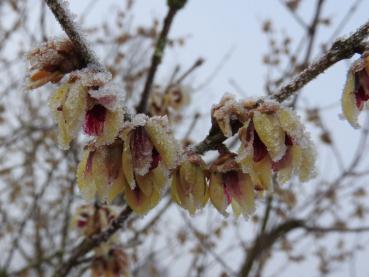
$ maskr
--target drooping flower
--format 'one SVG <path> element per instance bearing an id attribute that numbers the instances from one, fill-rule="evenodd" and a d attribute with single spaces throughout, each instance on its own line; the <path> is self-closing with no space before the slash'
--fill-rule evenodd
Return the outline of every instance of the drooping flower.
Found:
<path id="1" fill-rule="evenodd" d="M 189 87 L 184 86 L 180 85 L 176 85 L 169 87 L 164 96 L 164 102 L 166 106 L 171 108 L 174 110 L 178 111 L 182 109 L 184 107 L 189 104 L 190 100 L 190 91 Z"/>
<path id="2" fill-rule="evenodd" d="M 117 217 L 117 213 L 109 207 L 104 205 L 96 205 L 86 204 L 81 206 L 77 208 L 76 214 L 73 219 L 73 225 L 86 237 L 90 237 L 96 234 L 98 234 L 105 230 L 113 220 Z"/>
<path id="3" fill-rule="evenodd" d="M 235 160 L 236 154 L 232 153 L 225 153 L 220 155 L 216 161 L 210 166 L 210 175 L 209 194 L 211 202 L 220 213 L 226 216 L 228 215 L 226 211 L 227 207 L 231 205 L 236 215 L 243 214 L 244 216 L 248 216 L 254 212 L 254 186 L 249 175 L 242 172 L 239 165 Z"/>
<path id="4" fill-rule="evenodd" d="M 265 102 L 252 110 L 252 115 L 239 130 L 239 135 L 241 143 L 239 154 L 237 160 L 240 164 L 243 171 L 249 174 L 257 190 L 272 190 L 272 178 L 273 172 L 277 172 L 277 179 L 280 184 L 284 183 L 291 179 L 293 175 L 298 175 L 301 181 L 306 181 L 310 179 L 314 176 L 315 156 L 315 151 L 309 136 L 304 129 L 297 116 L 291 109 L 282 106 L 278 103 L 270 102 Z"/>
<path id="5" fill-rule="evenodd" d="M 190 212 L 190 214 L 194 214 L 197 210 L 205 206 L 208 200 L 208 188 L 206 178 L 205 167 L 206 167 L 204 162 L 198 154 L 192 153 L 187 153 L 186 157 L 184 160 L 174 172 L 173 175 L 171 189 L 172 199 L 179 205 Z"/>
<path id="6" fill-rule="evenodd" d="M 149 118 L 144 115 L 140 114 L 135 116 L 131 122 L 127 123 L 122 132 L 122 138 L 124 142 L 123 159 L 123 167 L 124 175 L 128 183 L 124 193 L 128 204 L 136 213 L 143 214 L 155 206 L 159 201 L 164 188 L 169 181 L 169 171 L 175 168 L 180 161 L 180 148 L 178 143 L 171 134 L 168 127 L 168 121 L 166 117 L 155 117 Z"/>
<path id="7" fill-rule="evenodd" d="M 83 67 L 83 62 L 76 50 L 73 43 L 68 38 L 62 38 L 46 42 L 42 44 L 37 48 L 33 50 L 26 56 L 30 64 L 30 71 L 31 71 L 27 86 L 28 89 L 35 89 L 49 82 L 56 83 L 60 81 L 65 74 Z"/>
<path id="8" fill-rule="evenodd" d="M 102 145 L 112 143 L 118 134 L 123 122 L 124 112 L 122 101 L 122 94 L 113 86 L 105 83 L 110 79 L 110 74 L 103 72 L 95 72 L 93 69 L 87 68 L 80 71 L 76 71 L 70 74 L 69 79 L 58 88 L 51 97 L 49 103 L 50 108 L 58 124 L 59 132 L 58 138 L 59 144 L 63 149 L 68 149 L 71 141 L 76 137 L 82 127 L 86 134 L 92 136 L 96 137 L 96 145 Z"/>
<path id="9" fill-rule="evenodd" d="M 128 277 L 130 276 L 129 263 L 128 257 L 121 247 L 115 246 L 116 247 L 111 247 L 107 253 L 103 255 L 96 255 L 92 261 L 91 267 L 92 275 L 94 277 L 99 277 L 103 276 L 106 277 L 119 276 Z"/>
<path id="10" fill-rule="evenodd" d="M 343 114 L 349 123 L 355 128 L 359 128 L 358 120 L 358 116 L 360 112 L 364 109 L 364 105 L 369 99 L 369 52 L 364 52 L 361 58 L 358 59 L 352 66 L 349 71 L 347 76 L 347 80 L 344 88 L 341 102 Z"/>
<path id="11" fill-rule="evenodd" d="M 217 124 L 217 125 L 225 137 L 231 137 L 234 133 L 234 127 L 240 127 L 241 124 L 247 120 L 248 116 L 247 110 L 238 102 L 235 99 L 232 95 L 226 94 L 221 100 L 219 104 L 213 106 L 211 114 L 212 114 L 212 118 L 213 124 Z"/>
<path id="12" fill-rule="evenodd" d="M 77 173 L 77 183 L 80 190 L 86 199 L 93 199 L 97 197 L 102 200 L 110 202 L 123 192 L 126 187 L 126 182 L 123 171 L 122 159 L 123 149 L 123 142 L 118 138 L 113 144 L 100 146 L 92 145 L 88 145 L 84 150 L 82 159 L 78 166 Z"/>

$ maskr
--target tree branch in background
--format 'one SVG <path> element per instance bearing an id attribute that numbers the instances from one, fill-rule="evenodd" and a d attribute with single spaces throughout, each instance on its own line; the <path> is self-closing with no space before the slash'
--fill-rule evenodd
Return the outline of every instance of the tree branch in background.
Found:
<path id="1" fill-rule="evenodd" d="M 368 47 L 365 41 L 369 35 L 369 22 L 364 23 L 358 30 L 345 39 L 340 39 L 333 43 L 333 44 L 329 51 L 297 75 L 294 79 L 284 86 L 281 87 L 275 94 L 271 95 L 271 98 L 279 102 L 283 102 L 323 72 L 333 65 L 342 60 L 351 58 L 356 53 L 362 54 Z M 207 137 L 201 142 L 194 147 L 196 151 L 201 154 L 207 151 L 216 149 L 217 145 L 220 144 L 227 138 L 215 130 L 218 129 L 213 126 Z"/>
<path id="2" fill-rule="evenodd" d="M 141 95 L 140 101 L 136 109 L 137 113 L 146 113 L 147 105 L 152 85 L 158 68 L 162 60 L 167 42 L 167 38 L 174 18 L 180 8 L 181 9 L 183 7 L 187 0 L 179 0 L 175 1 L 168 1 L 169 8 L 166 17 L 165 17 L 162 29 L 158 39 L 156 43 L 154 51 L 152 56 L 151 63 L 143 91 Z"/>

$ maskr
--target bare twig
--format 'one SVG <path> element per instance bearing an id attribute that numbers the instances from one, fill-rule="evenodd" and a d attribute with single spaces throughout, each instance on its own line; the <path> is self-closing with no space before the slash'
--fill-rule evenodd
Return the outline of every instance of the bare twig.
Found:
<path id="1" fill-rule="evenodd" d="M 174 5 L 170 5 L 166 16 L 164 20 L 163 26 L 155 47 L 152 57 L 151 64 L 147 77 L 140 101 L 136 109 L 138 113 L 144 113 L 146 112 L 148 100 L 152 85 L 158 68 L 162 60 L 167 42 L 167 38 L 174 18 L 177 13 L 181 7 L 177 5 L 173 4 Z M 186 0 L 182 0 L 178 2 L 184 2 L 185 4 Z"/>

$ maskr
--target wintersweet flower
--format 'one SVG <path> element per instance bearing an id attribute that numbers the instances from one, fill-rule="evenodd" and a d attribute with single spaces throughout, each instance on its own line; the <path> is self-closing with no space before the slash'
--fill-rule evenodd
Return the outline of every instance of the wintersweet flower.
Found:
<path id="1" fill-rule="evenodd" d="M 81 206 L 77 209 L 76 214 L 73 219 L 73 225 L 86 237 L 90 237 L 96 234 L 98 234 L 105 230 L 116 217 L 117 215 L 115 211 L 107 206 L 101 205 L 91 205 L 87 204 Z"/>
<path id="2" fill-rule="evenodd" d="M 355 128 L 359 128 L 358 120 L 358 116 L 360 112 L 364 109 L 364 105 L 369 99 L 369 52 L 364 52 L 362 56 L 353 64 L 348 73 L 346 83 L 343 92 L 341 103 L 344 116 L 351 125 Z"/>
<path id="3" fill-rule="evenodd" d="M 175 168 L 180 161 L 180 149 L 179 145 L 170 132 L 167 117 L 155 117 L 149 118 L 142 114 L 134 116 L 133 121 L 126 124 L 122 132 L 122 138 L 124 142 L 123 159 L 123 171 L 128 184 L 124 192 L 128 205 L 139 214 L 143 214 L 155 206 L 159 202 L 163 189 L 169 181 L 169 171 Z"/>
<path id="4" fill-rule="evenodd" d="M 51 97 L 49 103 L 50 108 L 58 124 L 59 131 L 58 140 L 60 147 L 68 150 L 71 140 L 76 137 L 81 127 L 86 134 L 96 138 L 96 145 L 102 145 L 112 143 L 118 134 L 123 122 L 124 112 L 122 101 L 122 94 L 114 86 L 106 84 L 111 78 L 110 74 L 103 72 L 96 72 L 90 68 L 70 73 L 69 79 L 58 88 Z"/>
<path id="5" fill-rule="evenodd" d="M 232 95 L 226 94 L 221 100 L 219 104 L 213 106 L 211 114 L 212 114 L 212 118 L 213 124 L 217 124 L 217 125 L 225 137 L 231 137 L 234 133 L 234 128 L 242 126 L 242 123 L 246 121 L 248 117 L 247 109 L 246 109 L 238 102 L 235 99 Z"/>
<path id="6" fill-rule="evenodd" d="M 242 171 L 250 175 L 256 189 L 261 191 L 268 190 L 272 190 L 272 178 L 273 172 L 277 172 L 277 181 L 281 184 L 286 182 L 291 179 L 293 175 L 298 175 L 301 181 L 306 181 L 310 179 L 314 176 L 315 152 L 313 145 L 303 126 L 300 122 L 296 114 L 290 109 L 282 106 L 278 103 L 272 102 L 265 102 L 252 110 L 251 116 L 239 130 L 239 136 L 241 144 L 237 160 L 241 166 Z"/>
<path id="7" fill-rule="evenodd" d="M 43 43 L 37 48 L 28 53 L 26 57 L 30 64 L 30 75 L 27 86 L 28 89 L 35 89 L 49 82 L 56 83 L 60 81 L 65 74 L 83 67 L 83 63 L 73 44 L 68 38 L 64 38 Z"/>
<path id="8" fill-rule="evenodd" d="M 81 192 L 86 199 L 93 199 L 96 197 L 104 201 L 110 202 L 123 192 L 126 187 L 126 181 L 124 177 L 122 162 L 123 146 L 123 142 L 118 138 L 113 144 L 100 146 L 98 147 L 95 145 L 91 144 L 85 147 L 82 159 L 78 165 L 77 174 L 77 183 Z"/>
<path id="9" fill-rule="evenodd" d="M 129 262 L 128 257 L 121 247 L 115 246 L 111 247 L 107 253 L 103 255 L 96 255 L 93 260 L 91 266 L 92 277 L 99 277 L 103 276 L 107 277 L 120 276 L 128 277 L 132 275 L 130 275 L 129 266 Z"/>
<path id="10" fill-rule="evenodd" d="M 189 104 L 190 100 L 190 91 L 189 87 L 184 86 L 180 85 L 176 85 L 169 87 L 164 96 L 164 102 L 166 106 L 171 108 L 174 110 L 178 111 L 182 109 L 184 107 Z"/>
<path id="11" fill-rule="evenodd" d="M 245 216 L 252 214 L 254 210 L 254 186 L 249 175 L 242 172 L 239 165 L 235 160 L 236 154 L 232 153 L 225 153 L 220 155 L 216 161 L 214 161 L 210 168 L 210 177 L 209 194 L 211 202 L 218 211 L 225 216 L 228 215 L 226 211 L 227 207 L 231 205 L 236 216 L 237 215 L 242 214 Z"/>
<path id="12" fill-rule="evenodd" d="M 198 154 L 192 153 L 187 153 L 186 157 L 184 160 L 174 172 L 173 175 L 171 189 L 172 199 L 179 205 L 190 212 L 190 214 L 194 214 L 197 210 L 205 206 L 207 202 L 209 197 L 208 192 L 208 188 L 206 178 L 206 166 L 204 162 Z"/>

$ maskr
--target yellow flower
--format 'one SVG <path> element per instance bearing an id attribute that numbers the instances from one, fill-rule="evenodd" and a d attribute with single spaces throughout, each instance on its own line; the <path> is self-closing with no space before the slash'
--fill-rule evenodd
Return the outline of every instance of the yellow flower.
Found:
<path id="1" fill-rule="evenodd" d="M 120 276 L 127 277 L 131 276 L 129 269 L 129 262 L 127 254 L 123 250 L 123 249 L 117 246 L 112 246 L 106 254 L 102 255 L 96 255 L 92 261 L 91 267 L 92 275 L 94 277 L 99 277 L 103 276 L 107 277 Z"/>
<path id="2" fill-rule="evenodd" d="M 360 59 L 355 62 L 350 69 L 347 76 L 347 80 L 344 88 L 341 102 L 343 114 L 349 123 L 355 128 L 359 128 L 360 126 L 358 123 L 358 117 L 359 113 L 363 110 L 365 104 L 369 99 L 369 52 L 365 52 Z"/>
<path id="3" fill-rule="evenodd" d="M 239 153 L 237 160 L 240 164 L 243 172 L 248 173 L 254 183 L 257 190 L 272 190 L 272 176 L 273 172 L 277 172 L 277 181 L 281 184 L 290 180 L 293 175 L 298 175 L 301 181 L 306 181 L 312 178 L 315 172 L 315 151 L 309 136 L 305 131 L 296 114 L 291 110 L 273 102 L 265 102 L 258 107 L 254 109 L 250 118 L 239 131 L 239 135 L 241 142 Z"/>
<path id="4" fill-rule="evenodd" d="M 239 166 L 235 160 L 235 154 L 231 153 L 225 153 L 220 156 L 212 165 L 210 169 L 210 177 L 209 194 L 211 202 L 218 211 L 225 216 L 228 215 L 226 211 L 227 207 L 231 204 L 235 215 L 243 214 L 244 216 L 248 216 L 254 212 L 254 186 L 249 175 L 244 173 L 240 170 Z"/>
<path id="5" fill-rule="evenodd" d="M 186 209 L 193 215 L 197 209 L 204 207 L 208 200 L 208 190 L 205 173 L 205 164 L 202 160 L 200 156 L 192 153 L 188 153 L 186 158 L 175 171 L 173 174 L 171 189 L 172 198 L 177 204 Z"/>
<path id="6" fill-rule="evenodd" d="M 104 85 L 105 79 L 109 79 L 110 74 L 90 71 L 90 69 L 71 73 L 69 80 L 60 86 L 51 97 L 49 103 L 50 108 L 58 124 L 59 131 L 58 134 L 58 140 L 59 144 L 62 149 L 68 149 L 71 141 L 76 137 L 81 127 L 86 134 L 95 137 L 97 146 L 112 143 L 115 139 L 123 124 L 124 112 L 122 105 L 121 93 L 114 87 L 108 85 Z"/>
<path id="7" fill-rule="evenodd" d="M 31 71 L 27 86 L 28 89 L 35 89 L 49 82 L 58 83 L 64 75 L 72 71 L 83 67 L 83 62 L 76 50 L 73 43 L 68 39 L 63 38 L 43 43 L 41 46 L 33 50 L 27 54 L 27 58 L 30 64 L 30 71 Z"/>
<path id="8" fill-rule="evenodd" d="M 116 212 L 107 206 L 101 205 L 93 205 L 87 204 L 89 205 L 83 205 L 78 208 L 75 215 L 73 219 L 73 225 L 82 232 L 84 236 L 89 237 L 94 236 L 92 235 L 98 234 L 105 230 L 116 217 L 117 216 Z"/>
<path id="9" fill-rule="evenodd" d="M 113 144 L 97 147 L 94 145 L 90 145 L 85 148 L 82 159 L 78 166 L 77 173 L 77 183 L 80 190 L 86 199 L 94 199 L 96 196 L 102 200 L 110 202 L 116 198 L 119 194 L 123 192 L 126 187 L 126 181 L 124 176 L 122 163 L 123 143 L 122 141 L 117 139 Z"/>
<path id="10" fill-rule="evenodd" d="M 144 214 L 155 206 L 159 201 L 164 188 L 169 181 L 169 171 L 178 166 L 181 151 L 179 145 L 169 131 L 167 117 L 155 117 L 149 118 L 141 114 L 135 116 L 131 122 L 127 123 L 122 132 L 122 139 L 124 140 L 123 161 L 123 171 L 127 182 L 127 186 L 124 193 L 128 204 L 134 211 L 140 214 Z"/>
<path id="11" fill-rule="evenodd" d="M 77 134 L 82 127 L 87 107 L 87 92 L 86 88 L 82 86 L 78 81 L 73 83 L 66 83 L 60 86 L 54 93 L 51 97 L 49 102 L 49 106 L 54 117 L 58 124 L 58 140 L 59 146 L 63 149 L 69 149 L 69 145 L 72 140 Z"/>

